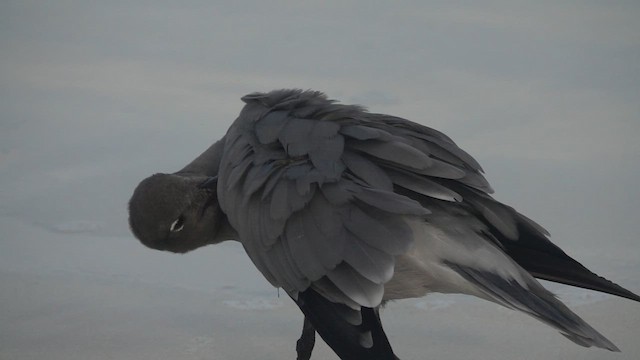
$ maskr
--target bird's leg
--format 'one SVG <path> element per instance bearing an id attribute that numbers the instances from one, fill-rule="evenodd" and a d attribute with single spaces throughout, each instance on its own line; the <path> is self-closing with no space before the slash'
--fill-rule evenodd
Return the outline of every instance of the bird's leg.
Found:
<path id="1" fill-rule="evenodd" d="M 315 343 L 315 330 L 313 326 L 305 315 L 303 328 L 301 336 L 297 341 L 296 346 L 297 356 L 297 360 L 309 360 Z"/>
<path id="2" fill-rule="evenodd" d="M 374 309 L 374 312 L 379 322 L 381 323 L 381 319 L 380 316 L 381 309 L 385 304 L 384 300 L 383 303 L 380 307 Z M 394 356 L 395 360 L 401 360 L 398 356 L 394 354 Z"/>

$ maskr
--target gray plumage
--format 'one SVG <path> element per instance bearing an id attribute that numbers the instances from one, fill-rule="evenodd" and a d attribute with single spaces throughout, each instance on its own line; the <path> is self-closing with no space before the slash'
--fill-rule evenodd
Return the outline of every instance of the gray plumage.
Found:
<path id="1" fill-rule="evenodd" d="M 239 240 L 255 265 L 272 285 L 283 289 L 295 300 L 319 332 L 342 358 L 365 358 L 382 353 L 378 358 L 395 359 L 377 319 L 377 308 L 386 300 L 423 296 L 430 292 L 459 293 L 474 295 L 526 313 L 558 329 L 566 337 L 582 346 L 596 346 L 618 352 L 618 348 L 578 317 L 539 284 L 534 277 L 602 291 L 640 301 L 636 295 L 587 270 L 548 240 L 546 229 L 489 196 L 493 192 L 478 163 L 443 133 L 401 118 L 369 113 L 359 106 L 339 105 L 315 91 L 281 90 L 265 93 L 254 93 L 241 98 L 247 104 L 223 138 L 176 174 L 156 174 L 140 183 L 129 204 L 132 232 L 147 246 L 180 253 L 225 240 Z M 360 344 L 353 348 L 332 337 L 332 325 L 346 331 L 359 331 Z M 315 316 L 314 311 L 328 312 L 327 317 Z M 358 356 L 358 346 L 369 353 Z"/>

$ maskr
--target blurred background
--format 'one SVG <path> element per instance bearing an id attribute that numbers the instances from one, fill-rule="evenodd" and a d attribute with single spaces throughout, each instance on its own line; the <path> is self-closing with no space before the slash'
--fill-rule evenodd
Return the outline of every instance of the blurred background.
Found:
<path id="1" fill-rule="evenodd" d="M 223 135 L 243 105 L 238 98 L 250 92 L 292 87 L 325 91 L 333 99 L 366 106 L 372 111 L 397 115 L 443 131 L 481 162 L 498 198 L 542 224 L 551 232 L 553 241 L 592 270 L 635 292 L 640 292 L 640 254 L 638 205 L 640 200 L 640 4 L 636 1 L 482 1 L 335 1 L 313 2 L 291 1 L 1 1 L 0 8 L 0 359 L 293 359 L 303 317 L 288 297 L 269 286 L 236 243 L 226 243 L 179 256 L 146 249 L 129 234 L 126 203 L 138 182 L 152 173 L 177 171 Z M 576 312 L 621 348 L 622 354 L 579 347 L 537 321 L 489 303 L 462 296 L 437 295 L 390 304 L 382 315 L 392 344 L 401 359 L 638 359 L 639 353 L 640 304 L 589 291 L 548 284 Z M 319 344 L 313 359 L 337 359 L 324 344 Z"/>

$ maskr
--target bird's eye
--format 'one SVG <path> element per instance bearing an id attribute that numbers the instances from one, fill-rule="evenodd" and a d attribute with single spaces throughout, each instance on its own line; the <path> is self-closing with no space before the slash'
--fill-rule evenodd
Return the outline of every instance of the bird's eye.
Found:
<path id="1" fill-rule="evenodd" d="M 170 231 L 173 232 L 178 232 L 182 230 L 184 226 L 184 216 L 181 216 L 173 222 L 170 227 Z"/>

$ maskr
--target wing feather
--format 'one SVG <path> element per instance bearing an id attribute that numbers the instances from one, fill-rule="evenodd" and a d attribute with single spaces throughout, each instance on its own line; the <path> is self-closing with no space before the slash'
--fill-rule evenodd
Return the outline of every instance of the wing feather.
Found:
<path id="1" fill-rule="evenodd" d="M 283 127 L 287 124 L 288 120 L 288 111 L 273 111 L 264 116 L 256 125 L 256 134 L 257 138 L 261 144 L 268 144 L 272 143 L 277 140 L 281 132 Z"/>
<path id="2" fill-rule="evenodd" d="M 371 281 L 355 270 L 347 263 L 343 262 L 334 269 L 327 273 L 327 278 L 349 298 L 361 306 L 368 307 L 376 307 L 380 305 L 384 294 L 384 286 Z"/>
<path id="3" fill-rule="evenodd" d="M 446 187 L 428 179 L 427 177 L 418 175 L 410 172 L 399 170 L 394 171 L 389 171 L 388 176 L 392 179 L 393 183 L 406 189 L 435 199 L 438 199 L 447 201 L 458 202 L 462 201 L 462 196 L 454 191 Z"/>
<path id="4" fill-rule="evenodd" d="M 349 238 L 349 246 L 344 248 L 344 261 L 348 264 L 358 273 L 371 282 L 378 284 L 383 284 L 390 280 L 393 275 L 394 265 L 394 258 L 391 254 L 368 245 L 366 242 L 362 241 L 349 232 L 346 233 Z"/>
<path id="5" fill-rule="evenodd" d="M 349 171 L 359 179 L 363 181 L 372 187 L 388 191 L 392 191 L 393 187 L 393 184 L 387 173 L 379 166 L 365 157 L 359 155 L 353 152 L 345 152 L 342 157 L 342 159 Z"/>
<path id="6" fill-rule="evenodd" d="M 377 140 L 364 140 L 366 141 L 353 142 L 349 144 L 349 147 L 379 159 L 386 160 L 386 161 L 416 170 L 423 170 L 432 164 L 432 160 L 425 154 L 407 144 L 398 141 L 388 142 Z"/>
<path id="7" fill-rule="evenodd" d="M 316 256 L 316 261 L 320 262 L 325 270 L 330 270 L 336 267 L 342 260 L 342 256 L 346 243 L 345 228 L 342 223 L 342 218 L 340 212 L 328 205 L 323 196 L 316 196 L 310 204 L 309 211 L 300 214 L 304 228 L 305 234 L 308 238 L 308 243 L 310 248 Z"/>
<path id="8" fill-rule="evenodd" d="M 387 191 L 371 188 L 364 187 L 354 194 L 354 197 L 366 204 L 381 210 L 396 214 L 405 215 L 414 215 L 419 216 L 428 214 L 429 210 L 425 209 L 419 202 L 402 195 Z"/>
<path id="9" fill-rule="evenodd" d="M 283 287 L 294 296 L 319 280 L 334 284 L 339 293 L 333 296 L 344 303 L 375 307 L 381 302 L 384 284 L 392 277 L 396 256 L 409 250 L 415 241 L 408 220 L 429 216 L 428 202 L 416 201 L 415 196 L 426 196 L 436 201 L 462 202 L 461 195 L 436 179 L 464 179 L 469 176 L 484 179 L 477 170 L 479 166 L 444 135 L 401 119 L 366 113 L 360 108 L 332 103 L 319 93 L 281 91 L 268 94 L 252 94 L 242 99 L 248 104 L 229 130 L 219 173 L 220 203 L 230 222 L 237 230 L 241 241 L 257 266 L 274 285 Z M 396 187 L 405 188 L 405 192 L 396 192 Z"/>
<path id="10" fill-rule="evenodd" d="M 345 227 L 362 241 L 375 248 L 392 255 L 398 255 L 404 253 L 409 250 L 412 244 L 412 231 L 406 222 L 399 220 L 394 217 L 390 217 L 383 212 L 370 207 L 358 206 L 349 208 L 348 218 L 345 222 Z M 364 207 L 366 211 L 361 210 Z"/>

